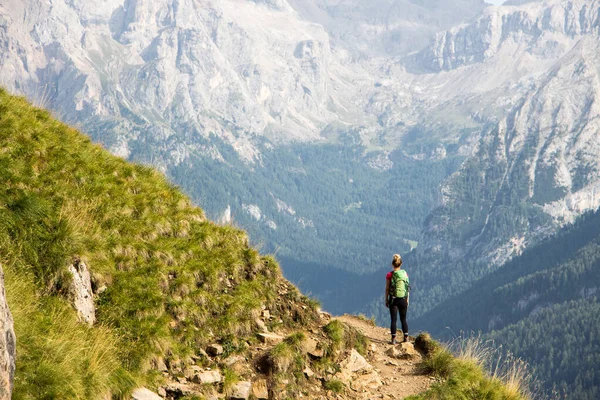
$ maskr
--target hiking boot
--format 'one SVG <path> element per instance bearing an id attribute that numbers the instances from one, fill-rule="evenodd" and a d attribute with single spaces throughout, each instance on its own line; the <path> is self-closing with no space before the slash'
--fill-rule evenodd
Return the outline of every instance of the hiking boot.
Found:
<path id="1" fill-rule="evenodd" d="M 395 345 L 396 343 L 397 345 L 396 337 L 394 336 L 392 336 L 392 338 L 389 344 Z"/>
<path id="2" fill-rule="evenodd" d="M 410 336 L 406 335 L 404 337 L 404 342 L 409 342 L 409 337 Z"/>

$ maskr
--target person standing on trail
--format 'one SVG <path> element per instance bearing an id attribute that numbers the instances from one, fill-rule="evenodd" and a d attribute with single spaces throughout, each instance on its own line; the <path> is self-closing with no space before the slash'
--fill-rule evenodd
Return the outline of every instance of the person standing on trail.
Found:
<path id="1" fill-rule="evenodd" d="M 409 301 L 409 292 L 410 288 L 408 275 L 405 270 L 401 270 L 402 262 L 402 257 L 398 254 L 394 254 L 392 261 L 393 270 L 386 275 L 385 302 L 386 307 L 390 309 L 391 323 L 390 329 L 391 331 L 391 344 L 396 344 L 397 321 L 398 313 L 400 314 L 400 319 L 404 336 L 404 342 L 408 342 L 408 326 L 406 318 Z"/>

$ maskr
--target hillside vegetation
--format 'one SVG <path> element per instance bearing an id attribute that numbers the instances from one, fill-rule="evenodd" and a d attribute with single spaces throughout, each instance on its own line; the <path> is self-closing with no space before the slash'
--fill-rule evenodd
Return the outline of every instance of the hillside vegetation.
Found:
<path id="1" fill-rule="evenodd" d="M 201 210 L 153 169 L 129 163 L 110 154 L 78 132 L 54 120 L 48 112 L 31 107 L 25 100 L 0 91 L 0 255 L 6 273 L 9 304 L 14 315 L 18 346 L 14 399 L 43 398 L 102 398 L 107 393 L 124 393 L 142 381 L 152 381 L 151 368 L 163 359 L 170 365 L 185 362 L 211 342 L 226 343 L 233 352 L 253 336 L 255 318 L 264 306 L 279 316 L 283 327 L 291 328 L 318 318 L 314 304 L 294 289 L 280 295 L 276 289 L 283 280 L 274 258 L 262 256 L 249 246 L 246 234 L 232 226 L 218 226 L 208 221 Z M 82 258 L 91 267 L 95 288 L 107 287 L 96 296 L 98 324 L 91 329 L 77 322 L 75 314 L 63 295 L 70 279 L 66 269 L 74 258 Z"/>
<path id="2" fill-rule="evenodd" d="M 586 214 L 551 238 L 529 249 L 493 273 L 477 282 L 472 288 L 442 304 L 414 322 L 420 329 L 428 329 L 438 337 L 442 337 L 450 332 L 479 331 L 486 333 L 498 344 L 535 367 L 537 377 L 546 383 L 546 390 L 561 397 L 583 399 L 597 399 L 600 385 L 600 330 L 598 292 L 600 285 L 600 211 Z"/>

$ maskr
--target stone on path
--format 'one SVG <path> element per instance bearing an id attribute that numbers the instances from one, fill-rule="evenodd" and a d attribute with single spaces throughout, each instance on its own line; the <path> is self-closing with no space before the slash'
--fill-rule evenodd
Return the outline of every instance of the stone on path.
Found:
<path id="1" fill-rule="evenodd" d="M 350 382 L 350 386 L 353 390 L 360 391 L 366 389 L 371 390 L 375 390 L 382 386 L 383 382 L 379 374 L 375 372 L 371 372 L 367 374 L 361 375 L 354 379 Z"/>
<path id="2" fill-rule="evenodd" d="M 344 360 L 340 364 L 340 368 L 342 371 L 357 372 L 363 370 L 369 370 L 373 367 L 367 362 L 365 358 L 361 355 L 353 348 L 349 356 Z"/>
<path id="3" fill-rule="evenodd" d="M 413 344 L 409 342 L 404 342 L 392 347 L 386 351 L 386 355 L 393 358 L 407 360 L 412 360 L 421 357 L 419 353 L 415 349 Z"/>

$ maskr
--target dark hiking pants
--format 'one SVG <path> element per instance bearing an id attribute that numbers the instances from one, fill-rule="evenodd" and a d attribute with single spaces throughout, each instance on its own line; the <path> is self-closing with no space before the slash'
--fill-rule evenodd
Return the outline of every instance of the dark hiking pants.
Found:
<path id="1" fill-rule="evenodd" d="M 404 335 L 408 335 L 408 326 L 406 318 L 408 305 L 407 298 L 394 298 L 389 307 L 391 319 L 391 334 L 396 336 L 397 326 L 397 320 L 398 312 L 400 315 L 400 319 Z"/>

